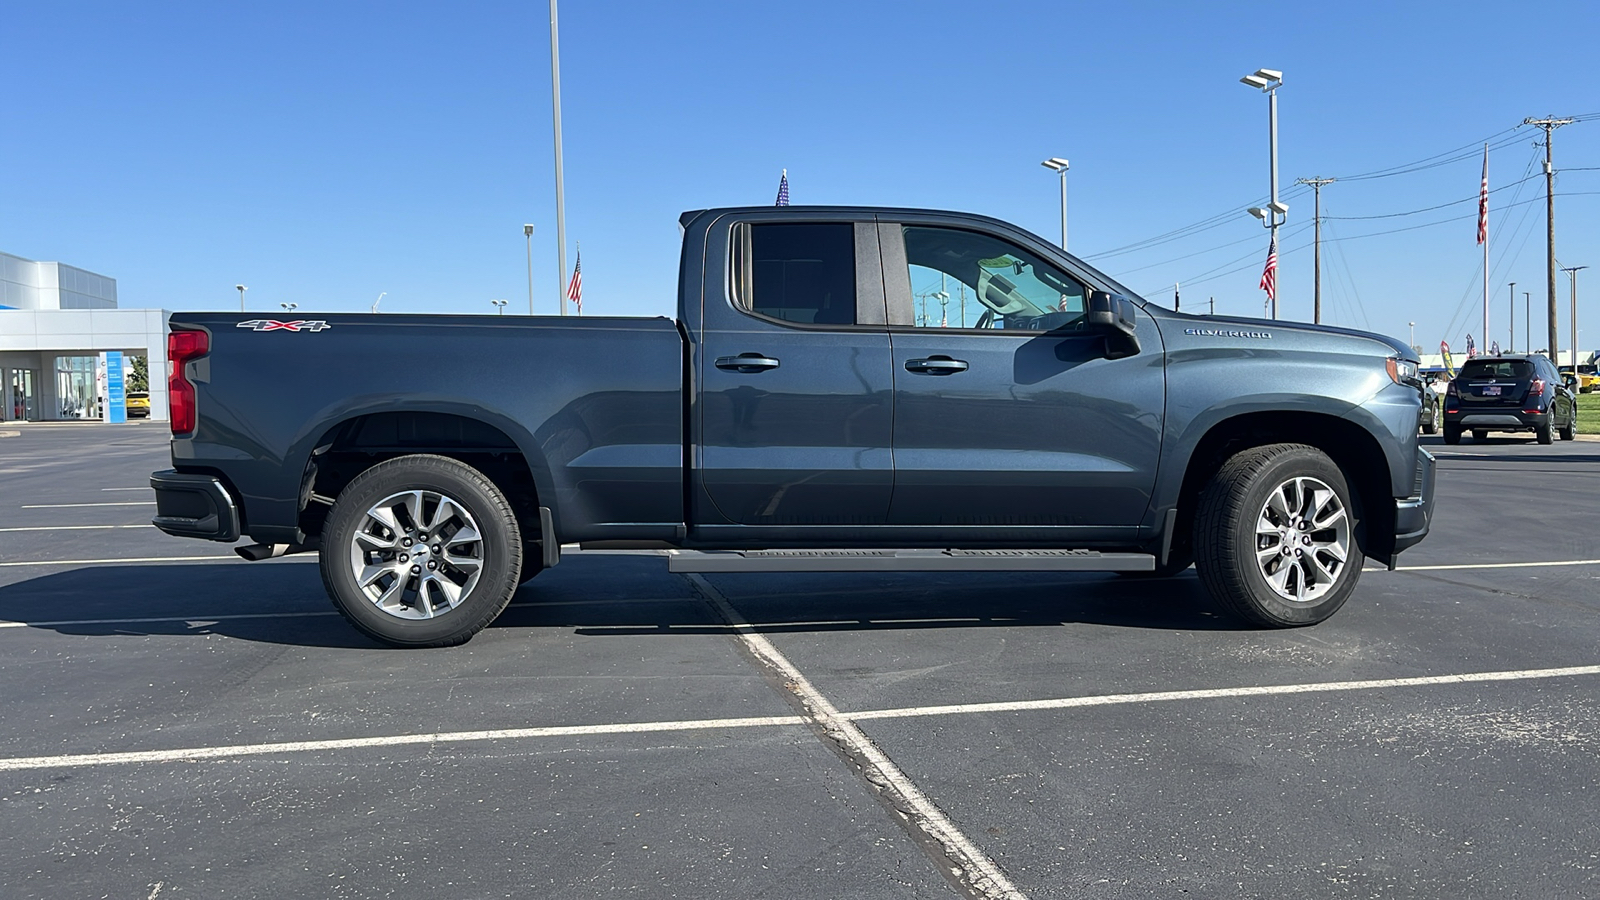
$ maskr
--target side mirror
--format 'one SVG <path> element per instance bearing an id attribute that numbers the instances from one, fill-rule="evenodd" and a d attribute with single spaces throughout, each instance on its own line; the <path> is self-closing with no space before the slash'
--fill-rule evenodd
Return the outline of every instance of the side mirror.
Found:
<path id="1" fill-rule="evenodd" d="M 1137 354 L 1141 349 L 1136 335 L 1135 306 L 1129 298 L 1094 289 L 1087 298 L 1085 322 L 1088 329 L 1105 335 L 1106 359 L 1117 359 Z"/>

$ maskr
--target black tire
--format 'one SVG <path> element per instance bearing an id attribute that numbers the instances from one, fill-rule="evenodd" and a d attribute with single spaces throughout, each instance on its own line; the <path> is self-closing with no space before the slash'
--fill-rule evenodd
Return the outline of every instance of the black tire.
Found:
<path id="1" fill-rule="evenodd" d="M 1244 450 L 1225 462 L 1202 492 L 1195 528 L 1196 569 L 1212 597 L 1241 620 L 1268 627 L 1308 626 L 1325 620 L 1342 606 L 1356 587 L 1364 560 L 1359 512 L 1342 471 L 1325 453 L 1309 445 L 1277 444 Z M 1344 536 L 1348 545 L 1343 563 L 1335 566 L 1332 579 L 1312 587 L 1321 593 L 1303 602 L 1283 598 L 1270 583 L 1264 567 L 1277 560 L 1258 562 L 1257 521 L 1267 507 L 1269 498 L 1296 478 L 1312 478 L 1331 490 L 1344 511 Z M 1279 567 L 1291 565 L 1287 554 Z M 1305 537 L 1322 532 L 1314 528 Z"/>
<path id="2" fill-rule="evenodd" d="M 386 644 L 409 648 L 447 647 L 464 643 L 504 611 L 522 578 L 523 544 L 517 518 L 502 492 L 479 471 L 457 460 L 437 455 L 408 455 L 384 461 L 361 473 L 340 493 L 325 523 L 320 558 L 324 584 L 337 609 L 356 629 Z M 387 612 L 359 586 L 352 557 L 357 528 L 368 527 L 368 511 L 388 498 L 409 491 L 433 492 L 449 500 L 468 515 L 481 540 L 466 545 L 480 565 L 476 580 L 468 582 L 456 605 L 442 610 L 413 594 L 410 604 L 400 603 L 397 613 Z M 399 598 L 420 588 L 431 597 L 440 596 L 409 575 L 409 587 L 401 586 Z M 432 618 L 402 617 L 422 608 L 432 608 Z M 460 536 L 461 530 L 450 533 L 447 529 L 434 535 L 436 545 L 439 533 Z M 439 575 L 451 566 L 441 562 Z"/>
<path id="3" fill-rule="evenodd" d="M 1549 445 L 1553 443 L 1553 430 L 1551 425 L 1548 421 L 1543 424 L 1536 426 L 1535 431 L 1537 443 L 1541 445 Z"/>
<path id="4" fill-rule="evenodd" d="M 1571 441 L 1575 440 L 1575 414 L 1573 418 L 1566 426 L 1559 429 L 1558 433 L 1561 440 L 1566 441 Z"/>
<path id="5" fill-rule="evenodd" d="M 1433 435 L 1437 433 L 1438 429 L 1438 422 L 1440 413 L 1436 404 L 1430 404 L 1431 413 L 1421 428 L 1422 433 L 1426 435 Z"/>
<path id="6" fill-rule="evenodd" d="M 1461 442 L 1462 430 L 1460 427 L 1453 427 L 1447 424 L 1443 428 L 1444 442 L 1448 445 L 1457 445 Z"/>
<path id="7" fill-rule="evenodd" d="M 1472 429 L 1472 435 L 1475 442 L 1483 442 L 1487 440 L 1488 430 L 1484 429 Z"/>

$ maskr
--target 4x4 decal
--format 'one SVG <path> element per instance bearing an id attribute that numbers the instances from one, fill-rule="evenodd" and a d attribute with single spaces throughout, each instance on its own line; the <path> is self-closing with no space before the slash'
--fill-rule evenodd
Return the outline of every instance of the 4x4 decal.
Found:
<path id="1" fill-rule="evenodd" d="M 256 332 L 275 331 L 288 331 L 295 332 L 306 331 L 315 333 L 330 328 L 330 324 L 324 320 L 300 320 L 284 321 L 264 319 L 254 319 L 239 322 L 236 327 L 241 328 L 248 328 Z"/>

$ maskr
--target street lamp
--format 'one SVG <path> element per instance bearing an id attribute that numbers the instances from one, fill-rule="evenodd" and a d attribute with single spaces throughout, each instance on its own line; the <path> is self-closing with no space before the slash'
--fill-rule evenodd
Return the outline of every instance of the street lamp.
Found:
<path id="1" fill-rule="evenodd" d="M 531 238 L 536 227 L 532 224 L 524 224 L 523 229 L 527 246 L 527 265 L 528 287 L 529 316 L 534 315 L 533 285 L 531 262 Z"/>
<path id="2" fill-rule="evenodd" d="M 239 292 L 240 298 L 240 309 L 241 313 L 245 311 L 244 295 L 247 288 L 244 284 L 236 284 L 236 288 Z"/>
<path id="3" fill-rule="evenodd" d="M 1283 72 L 1276 70 L 1263 68 L 1239 79 L 1243 83 L 1269 95 L 1270 203 L 1264 208 L 1250 208 L 1250 213 L 1262 221 L 1263 225 L 1271 230 L 1272 244 L 1276 245 L 1279 227 L 1286 221 L 1287 205 L 1278 200 L 1277 107 L 1275 90 L 1283 84 Z M 1278 318 L 1277 290 L 1271 300 L 1271 318 Z M 1284 283 L 1280 273 L 1276 283 Z"/>
<path id="4" fill-rule="evenodd" d="M 284 310 L 292 312 L 298 308 L 298 304 L 293 302 L 283 302 L 279 304 Z"/>
<path id="5" fill-rule="evenodd" d="M 378 310 L 378 306 L 384 296 L 386 296 L 386 291 L 381 293 L 371 306 L 370 313 L 376 314 Z"/>
<path id="6" fill-rule="evenodd" d="M 1067 248 L 1067 204 L 1066 177 L 1070 162 L 1065 158 L 1053 157 L 1042 162 L 1041 165 L 1057 172 L 1060 177 L 1061 221 L 1061 246 L 1064 252 Z"/>
<path id="7" fill-rule="evenodd" d="M 504 309 L 508 302 L 509 301 L 502 299 L 494 299 L 489 302 L 497 308 L 497 315 L 503 315 Z"/>
<path id="8" fill-rule="evenodd" d="M 1408 324 L 1410 328 L 1410 340 L 1409 342 L 1413 349 L 1416 349 L 1414 329 L 1416 323 L 1411 320 Z"/>

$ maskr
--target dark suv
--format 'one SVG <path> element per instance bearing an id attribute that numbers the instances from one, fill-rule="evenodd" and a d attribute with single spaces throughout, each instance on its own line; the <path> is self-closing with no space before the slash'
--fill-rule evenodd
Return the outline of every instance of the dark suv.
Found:
<path id="1" fill-rule="evenodd" d="M 1483 440 L 1489 431 L 1533 431 L 1540 444 L 1550 444 L 1557 433 L 1563 441 L 1573 439 L 1576 416 L 1575 396 L 1563 383 L 1553 364 L 1541 354 L 1474 358 L 1467 361 L 1450 384 L 1445 397 L 1444 436 L 1446 444 L 1458 444 L 1464 430 L 1471 430 L 1475 440 Z"/>

